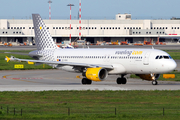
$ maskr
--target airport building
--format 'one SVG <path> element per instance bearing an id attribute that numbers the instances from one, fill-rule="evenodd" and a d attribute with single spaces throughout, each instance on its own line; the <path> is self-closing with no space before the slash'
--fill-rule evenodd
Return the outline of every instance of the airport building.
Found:
<path id="1" fill-rule="evenodd" d="M 159 36 L 161 42 L 177 42 L 176 38 L 180 37 L 180 20 L 178 19 L 164 20 L 132 20 L 131 18 L 131 14 L 117 14 L 115 20 L 82 20 L 81 25 L 82 29 L 81 30 L 81 37 L 87 41 L 92 42 L 90 43 L 95 43 L 98 41 L 104 41 L 108 42 L 115 41 L 124 41 L 128 40 L 129 43 L 135 43 L 140 41 L 142 42 L 145 40 L 149 41 L 151 38 L 155 42 Z M 0 22 L 0 41 L 1 43 L 6 42 L 18 42 L 20 43 L 27 42 L 33 43 L 34 41 L 34 31 L 33 22 L 31 19 L 27 20 L 23 19 L 1 19 Z M 69 38 L 70 33 L 72 37 L 72 41 L 77 40 L 79 36 L 79 20 L 65 20 L 46 20 L 48 19 L 44 20 L 44 21 L 47 27 L 55 42 L 58 43 L 69 39 Z M 71 24 L 71 31 L 70 28 L 70 22 Z"/>

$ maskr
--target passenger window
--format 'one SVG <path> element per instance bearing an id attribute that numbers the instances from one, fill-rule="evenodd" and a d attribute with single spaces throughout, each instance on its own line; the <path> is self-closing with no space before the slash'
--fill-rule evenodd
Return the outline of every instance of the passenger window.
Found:
<path id="1" fill-rule="evenodd" d="M 155 59 L 158 59 L 160 57 L 158 56 L 157 55 Z"/>

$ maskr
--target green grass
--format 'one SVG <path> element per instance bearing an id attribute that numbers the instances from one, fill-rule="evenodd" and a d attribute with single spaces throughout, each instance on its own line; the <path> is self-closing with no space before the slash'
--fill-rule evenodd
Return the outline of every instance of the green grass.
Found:
<path id="1" fill-rule="evenodd" d="M 158 90 L 152 91 L 93 91 L 87 90 L 89 91 L 53 91 L 31 92 L 0 92 L 0 108 L 2 105 L 2 109 L 0 109 L 0 119 L 59 119 L 97 119 L 101 120 L 106 119 L 143 119 L 180 119 L 180 91 L 156 91 Z M 163 107 L 165 109 L 165 113 L 163 117 Z M 16 109 L 16 113 L 14 116 L 14 107 Z M 70 111 L 70 115 L 68 115 L 68 107 Z M 22 117 L 20 110 L 23 110 Z M 9 110 L 7 115 L 7 105 Z M 115 113 L 115 107 L 116 109 L 116 116 Z"/>
<path id="2" fill-rule="evenodd" d="M 167 79 L 163 78 L 163 74 L 161 74 L 158 80 L 167 81 L 180 81 L 180 72 L 176 71 L 174 71 L 170 73 L 167 74 L 175 74 L 175 78 L 169 78 Z"/>
<path id="3" fill-rule="evenodd" d="M 179 60 L 180 58 L 180 51 L 176 52 L 168 52 L 169 55 L 175 60 Z"/>
<path id="4" fill-rule="evenodd" d="M 163 50 L 166 52 L 175 60 L 180 60 L 180 50 Z"/>

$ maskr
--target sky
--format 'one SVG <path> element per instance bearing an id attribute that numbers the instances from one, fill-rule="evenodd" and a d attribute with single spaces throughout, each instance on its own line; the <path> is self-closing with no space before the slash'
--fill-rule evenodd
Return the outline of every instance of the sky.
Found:
<path id="1" fill-rule="evenodd" d="M 115 15 L 119 13 L 123 14 L 125 13 L 129 13 L 132 15 L 132 19 L 169 19 L 173 17 L 175 17 L 180 18 L 180 0 L 81 0 L 82 2 L 82 19 L 115 19 Z M 31 19 L 32 12 L 33 13 L 39 13 L 42 17 L 44 19 L 48 19 L 49 17 L 49 7 L 48 0 L 0 0 L 1 1 L 0 14 L 0 19 Z M 54 19 L 69 19 L 70 9 L 70 7 L 66 6 L 70 3 L 76 5 L 72 7 L 72 19 L 78 19 L 79 1 L 80 0 L 52 0 L 51 9 L 51 18 Z"/>

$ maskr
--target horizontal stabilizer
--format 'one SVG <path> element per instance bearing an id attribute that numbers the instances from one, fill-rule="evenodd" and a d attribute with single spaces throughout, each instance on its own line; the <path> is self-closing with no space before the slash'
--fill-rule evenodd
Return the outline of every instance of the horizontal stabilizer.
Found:
<path id="1" fill-rule="evenodd" d="M 13 57 L 12 55 L 11 58 L 10 58 L 6 56 L 5 60 L 8 62 L 10 61 L 14 61 L 15 59 L 14 55 Z"/>

